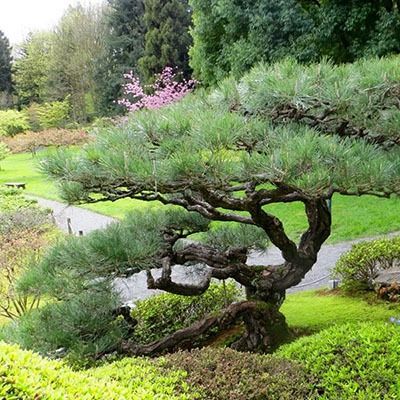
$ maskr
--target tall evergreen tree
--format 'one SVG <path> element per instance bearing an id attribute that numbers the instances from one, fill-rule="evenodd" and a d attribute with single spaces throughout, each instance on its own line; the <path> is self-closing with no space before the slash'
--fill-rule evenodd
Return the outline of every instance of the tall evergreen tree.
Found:
<path id="1" fill-rule="evenodd" d="M 115 110 L 114 101 L 121 96 L 121 88 L 123 81 L 123 74 L 131 70 L 136 74 L 138 74 L 137 64 L 139 59 L 143 54 L 145 31 L 143 20 L 144 10 L 144 5 L 143 0 L 108 0 L 109 7 L 107 12 L 106 19 L 107 32 L 106 41 L 107 50 L 103 61 L 97 71 L 97 75 L 98 81 L 102 82 L 102 91 L 100 94 L 100 105 L 104 113 L 109 113 Z"/>
<path id="2" fill-rule="evenodd" d="M 190 75 L 189 58 L 188 53 L 191 42 L 191 37 L 189 33 L 189 27 L 191 23 L 191 11 L 187 0 L 144 0 L 145 10 L 144 19 L 144 23 L 146 31 L 145 42 L 144 55 L 139 61 L 140 73 L 146 81 L 150 81 L 155 73 L 160 73 L 165 66 L 177 67 L 186 77 Z"/>
<path id="3" fill-rule="evenodd" d="M 12 75 L 11 68 L 12 62 L 11 49 L 8 38 L 4 34 L 1 30 L 0 33 L 0 92 L 5 92 L 6 94 L 10 94 L 12 90 Z"/>

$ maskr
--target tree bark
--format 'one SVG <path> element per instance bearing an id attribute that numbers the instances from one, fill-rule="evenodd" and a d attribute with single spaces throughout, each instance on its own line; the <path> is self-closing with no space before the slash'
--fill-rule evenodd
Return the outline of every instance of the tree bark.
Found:
<path id="1" fill-rule="evenodd" d="M 289 339 L 291 335 L 284 316 L 276 305 L 271 303 L 258 302 L 256 308 L 244 314 L 242 318 L 245 326 L 245 331 L 243 335 L 240 339 L 233 343 L 232 348 L 239 351 L 248 351 L 260 353 L 270 353 L 281 344 Z"/>

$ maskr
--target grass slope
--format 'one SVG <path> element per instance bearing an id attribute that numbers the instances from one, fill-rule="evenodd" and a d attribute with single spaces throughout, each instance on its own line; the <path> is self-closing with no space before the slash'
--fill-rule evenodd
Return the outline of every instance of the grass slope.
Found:
<path id="1" fill-rule="evenodd" d="M 329 242 L 333 243 L 356 238 L 374 236 L 400 230 L 400 199 L 396 198 L 386 199 L 376 198 L 371 196 L 355 197 L 348 197 L 336 195 L 333 200 L 333 219 L 332 232 Z M 1 162 L 0 183 L 9 182 L 25 182 L 27 186 L 27 193 L 51 199 L 59 200 L 56 184 L 48 180 L 38 169 L 39 157 L 33 158 L 30 153 L 21 153 L 10 156 Z M 302 204 L 279 204 L 268 207 L 269 211 L 282 219 L 290 236 L 297 239 L 307 225 Z M 109 202 L 90 205 L 84 207 L 103 214 L 119 218 L 123 217 L 127 212 L 139 207 L 146 207 L 150 205 L 139 201 L 124 199 L 114 203 Z"/>
<path id="2" fill-rule="evenodd" d="M 361 322 L 388 321 L 390 317 L 394 316 L 396 317 L 400 316 L 400 304 L 387 303 L 371 299 L 371 301 L 358 297 L 351 297 L 343 295 L 339 292 L 318 291 L 308 291 L 289 295 L 283 305 L 281 311 L 286 317 L 289 326 L 311 332 L 315 332 L 335 325 L 339 325 L 351 322 Z"/>

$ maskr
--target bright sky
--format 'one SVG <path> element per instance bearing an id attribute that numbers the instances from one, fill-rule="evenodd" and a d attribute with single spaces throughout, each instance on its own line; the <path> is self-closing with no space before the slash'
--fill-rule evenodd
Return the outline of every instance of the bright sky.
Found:
<path id="1" fill-rule="evenodd" d="M 103 2 L 103 0 L 14 0 L 0 0 L 0 29 L 8 38 L 12 44 L 16 44 L 22 41 L 26 36 L 30 32 L 38 30 L 45 30 L 53 28 L 69 5 L 75 5 L 80 2 L 82 5 L 93 4 L 98 4 Z"/>

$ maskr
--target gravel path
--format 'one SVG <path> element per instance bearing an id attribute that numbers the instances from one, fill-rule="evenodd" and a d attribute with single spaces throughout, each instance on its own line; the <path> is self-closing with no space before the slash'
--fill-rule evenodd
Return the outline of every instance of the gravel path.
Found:
<path id="1" fill-rule="evenodd" d="M 53 215 L 56 223 L 63 231 L 68 232 L 68 218 L 70 221 L 69 226 L 74 234 L 79 234 L 79 230 L 84 234 L 94 230 L 103 228 L 116 220 L 112 218 L 81 208 L 73 206 L 68 206 L 60 202 L 33 197 L 42 206 L 53 210 Z M 330 245 L 323 245 L 319 253 L 318 260 L 311 271 L 308 272 L 299 285 L 288 290 L 288 293 L 319 288 L 327 286 L 330 279 L 330 274 L 331 270 L 340 256 L 345 252 L 349 250 L 353 244 L 367 239 L 366 238 Z M 144 271 L 128 279 L 119 279 L 116 283 L 116 287 L 120 292 L 123 299 L 128 303 L 135 300 L 148 297 L 157 293 L 156 291 L 147 289 L 146 281 Z M 277 264 L 283 261 L 279 250 L 272 245 L 265 253 L 254 253 L 249 256 L 249 264 Z M 195 268 L 191 268 L 176 266 L 173 275 L 176 281 L 180 281 L 195 280 L 201 276 L 201 270 Z M 161 272 L 156 270 L 155 277 Z"/>
<path id="2" fill-rule="evenodd" d="M 37 201 L 40 206 L 51 209 L 52 210 L 54 219 L 57 226 L 65 232 L 69 233 L 68 224 L 73 234 L 78 235 L 80 230 L 84 234 L 85 234 L 97 229 L 102 229 L 115 220 L 115 219 L 75 206 L 69 206 L 60 202 L 41 198 L 34 196 L 28 196 Z M 69 219 L 70 223 L 67 223 Z"/>

